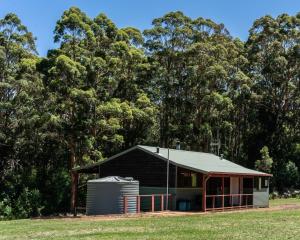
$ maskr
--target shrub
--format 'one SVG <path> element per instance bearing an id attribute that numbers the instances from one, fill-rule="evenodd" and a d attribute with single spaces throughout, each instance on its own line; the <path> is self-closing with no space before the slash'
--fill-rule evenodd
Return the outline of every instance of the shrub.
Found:
<path id="1" fill-rule="evenodd" d="M 289 161 L 286 165 L 285 170 L 285 174 L 286 186 L 289 187 L 294 187 L 298 186 L 299 182 L 299 174 L 298 169 L 294 162 Z"/>
<path id="2" fill-rule="evenodd" d="M 267 146 L 264 146 L 260 151 L 262 159 L 260 160 L 256 160 L 255 164 L 255 168 L 260 171 L 263 171 L 267 173 L 271 173 L 272 166 L 273 164 L 273 160 L 270 156 L 269 154 L 269 150 Z"/>
<path id="3" fill-rule="evenodd" d="M 31 190 L 27 189 L 29 188 L 24 188 L 20 195 L 18 197 L 14 196 L 15 197 L 9 197 L 7 196 L 0 201 L 0 219 L 7 219 L 26 218 L 30 217 L 39 216 L 42 208 L 41 203 L 41 199 L 39 191 L 35 189 Z"/>
<path id="4" fill-rule="evenodd" d="M 9 202 L 11 202 L 6 198 L 5 198 L 1 201 L 0 202 L 0 218 L 1 220 L 6 219 L 10 219 L 12 216 L 12 208 Z"/>

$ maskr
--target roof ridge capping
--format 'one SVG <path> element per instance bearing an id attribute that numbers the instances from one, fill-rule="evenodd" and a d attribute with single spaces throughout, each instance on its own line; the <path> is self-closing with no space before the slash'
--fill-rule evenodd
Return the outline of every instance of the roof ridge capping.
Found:
<path id="1" fill-rule="evenodd" d="M 141 148 L 155 148 L 156 151 L 156 148 L 167 150 L 170 149 L 168 150 L 177 151 L 187 152 L 194 153 L 198 153 L 212 155 L 218 157 L 219 157 L 218 155 L 211 153 L 207 152 L 203 152 L 190 150 L 179 149 L 173 148 L 167 148 L 156 146 L 158 147 L 153 146 L 143 145 L 135 145 Z"/>

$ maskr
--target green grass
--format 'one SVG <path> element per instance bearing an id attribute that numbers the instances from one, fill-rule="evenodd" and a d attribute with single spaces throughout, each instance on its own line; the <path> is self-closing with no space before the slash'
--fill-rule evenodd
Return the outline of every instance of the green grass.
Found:
<path id="1" fill-rule="evenodd" d="M 245 240 L 250 239 L 300 239 L 300 209 L 295 210 L 259 211 L 251 211 L 223 213 L 214 213 L 201 215 L 170 217 L 146 217 L 140 218 L 103 221 L 77 219 L 27 220 L 4 221 L 0 222 L 0 239 L 10 240 L 29 239 L 225 239 L 241 239 Z M 300 203 L 299 199 L 282 199 L 271 201 L 271 206 Z"/>
<path id="2" fill-rule="evenodd" d="M 278 206 L 288 204 L 300 204 L 300 199 L 298 198 L 291 198 L 287 199 L 281 198 L 283 199 L 270 200 L 270 204 L 271 208 L 273 206 Z"/>

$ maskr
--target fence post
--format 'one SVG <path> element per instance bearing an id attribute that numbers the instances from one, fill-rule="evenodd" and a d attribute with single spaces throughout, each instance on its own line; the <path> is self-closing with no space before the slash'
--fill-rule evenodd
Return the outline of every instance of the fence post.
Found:
<path id="1" fill-rule="evenodd" d="M 124 214 L 128 213 L 127 212 L 127 196 L 124 196 Z"/>
<path id="2" fill-rule="evenodd" d="M 173 201 L 172 198 L 172 194 L 170 194 L 169 199 L 170 203 L 169 206 L 169 210 L 172 210 L 172 206 L 174 205 L 172 205 Z"/>
<path id="3" fill-rule="evenodd" d="M 224 181 L 224 177 L 222 177 L 222 209 L 224 212 L 224 208 L 225 202 L 224 204 L 225 200 L 224 193 L 225 195 L 224 190 L 224 185 L 225 187 Z"/>
<path id="4" fill-rule="evenodd" d="M 153 213 L 155 210 L 155 205 L 154 207 L 155 203 L 154 199 L 155 201 L 154 196 L 152 193 L 151 200 L 151 209 Z"/>
<path id="5" fill-rule="evenodd" d="M 203 173 L 202 184 L 202 209 L 205 213 L 206 209 L 206 179 L 204 174 Z"/>
<path id="6" fill-rule="evenodd" d="M 136 197 L 136 213 L 140 213 L 140 197 L 138 194 Z"/>
<path id="7" fill-rule="evenodd" d="M 162 193 L 161 198 L 161 211 L 164 211 L 164 196 Z"/>

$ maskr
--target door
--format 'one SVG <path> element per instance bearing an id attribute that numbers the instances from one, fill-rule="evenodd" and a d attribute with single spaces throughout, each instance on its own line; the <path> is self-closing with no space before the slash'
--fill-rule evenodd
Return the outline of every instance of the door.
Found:
<path id="1" fill-rule="evenodd" d="M 239 194 L 239 177 L 230 177 L 230 194 Z M 233 195 L 232 200 L 233 205 L 239 205 L 239 198 L 238 196 L 234 196 Z"/>

